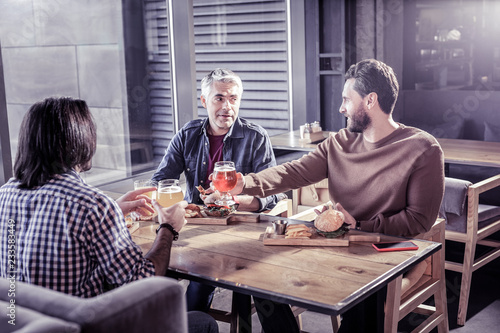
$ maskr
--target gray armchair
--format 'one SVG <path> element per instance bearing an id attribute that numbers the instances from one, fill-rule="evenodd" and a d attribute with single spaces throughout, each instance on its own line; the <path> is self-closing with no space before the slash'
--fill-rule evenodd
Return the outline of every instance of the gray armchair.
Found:
<path id="1" fill-rule="evenodd" d="M 133 282 L 93 298 L 83 299 L 58 292 L 38 286 L 16 281 L 14 295 L 8 289 L 13 289 L 9 280 L 4 278 L 0 279 L 0 306 L 8 311 L 8 306 L 15 300 L 14 317 L 8 317 L 0 322 L 0 332 L 90 332 L 94 333 L 103 332 L 177 332 L 182 333 L 187 332 L 187 314 L 183 287 L 175 280 L 164 277 L 153 277 Z M 8 322 L 15 317 L 15 326 Z"/>

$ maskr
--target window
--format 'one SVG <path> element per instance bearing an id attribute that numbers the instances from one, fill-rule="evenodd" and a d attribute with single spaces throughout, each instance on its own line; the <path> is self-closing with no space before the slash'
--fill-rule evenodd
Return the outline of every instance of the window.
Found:
<path id="1" fill-rule="evenodd" d="M 180 65 L 172 60 L 172 34 L 169 17 L 183 17 L 184 13 L 169 13 L 169 1 L 159 0 L 91 1 L 66 3 L 54 2 L 16 2 L 0 0 L 0 35 L 5 87 L 6 109 L 0 110 L 8 119 L 9 138 L 1 137 L 2 144 L 9 142 L 13 157 L 17 149 L 17 138 L 20 124 L 25 113 L 33 103 L 50 96 L 69 96 L 86 100 L 96 120 L 98 128 L 98 146 L 92 169 L 84 174 L 87 181 L 97 186 L 116 181 L 156 167 L 176 130 L 176 120 L 197 117 L 205 117 L 206 113 L 199 101 L 194 103 L 193 114 L 181 118 L 191 111 L 175 107 L 173 87 L 184 83 L 172 80 L 174 74 L 172 68 Z M 213 1 L 193 0 L 192 16 L 194 35 L 194 53 L 182 54 L 183 61 L 195 61 L 195 85 L 193 82 L 193 100 L 199 99 L 200 79 L 215 67 L 228 67 L 240 75 L 245 85 L 240 115 L 265 127 L 270 135 L 289 130 L 289 61 L 287 31 L 287 0 Z M 183 48 L 183 41 L 177 40 L 178 50 Z M 182 81 L 182 73 L 178 74 L 177 79 Z"/>
<path id="2" fill-rule="evenodd" d="M 129 174 L 130 167 L 128 122 L 125 97 L 126 85 L 123 68 L 124 56 L 122 33 L 122 11 L 121 2 L 103 2 L 94 0 L 85 2 L 73 2 L 69 5 L 52 2 L 22 2 L 0 1 L 0 32 L 8 121 L 11 151 L 14 157 L 17 147 L 17 136 L 23 116 L 33 103 L 50 96 L 69 96 L 86 100 L 95 118 L 98 128 L 98 148 L 94 158 L 92 171 L 85 175 L 89 182 L 96 184 L 125 177 Z"/>
<path id="3" fill-rule="evenodd" d="M 240 1 L 222 0 L 215 3 L 199 0 L 194 0 L 193 7 L 196 62 L 196 74 L 198 93 L 199 98 L 201 78 L 215 68 L 222 67 L 229 68 L 239 75 L 243 81 L 244 91 L 239 115 L 264 127 L 270 135 L 276 134 L 288 130 L 289 124 L 288 83 L 287 26 L 286 1 Z M 198 113 L 200 117 L 206 117 L 207 113 L 198 100 Z"/>

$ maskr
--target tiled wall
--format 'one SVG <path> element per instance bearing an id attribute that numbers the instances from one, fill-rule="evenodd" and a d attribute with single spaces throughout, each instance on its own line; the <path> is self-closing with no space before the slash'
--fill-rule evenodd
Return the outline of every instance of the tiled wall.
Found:
<path id="1" fill-rule="evenodd" d="M 69 96 L 86 100 L 96 120 L 98 128 L 98 149 L 93 161 L 94 168 L 126 171 L 126 151 L 125 143 L 127 135 L 126 90 L 123 48 L 121 0 L 0 0 L 0 41 L 2 49 L 12 154 L 15 155 L 19 128 L 23 115 L 33 103 L 49 96 Z"/>

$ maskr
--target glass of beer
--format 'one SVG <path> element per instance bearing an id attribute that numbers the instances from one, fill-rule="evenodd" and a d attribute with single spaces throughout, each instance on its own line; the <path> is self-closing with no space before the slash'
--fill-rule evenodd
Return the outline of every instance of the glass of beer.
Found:
<path id="1" fill-rule="evenodd" d="M 166 207 L 172 206 L 174 204 L 183 200 L 184 199 L 184 195 L 177 179 L 167 179 L 161 180 L 158 184 L 158 193 L 157 200 L 161 206 Z"/>
<path id="2" fill-rule="evenodd" d="M 228 192 L 233 189 L 234 189 L 237 183 L 237 177 L 234 163 L 230 161 L 221 161 L 215 163 L 214 170 L 212 177 L 212 182 L 216 190 L 218 190 L 221 196 L 220 199 L 215 201 L 215 205 L 228 206 L 236 204 Z"/>
<path id="3" fill-rule="evenodd" d="M 152 180 L 148 180 L 150 179 L 146 180 L 135 180 L 134 183 L 134 187 L 135 191 L 137 189 L 149 187 L 157 187 L 157 182 Z M 152 191 L 144 193 L 146 195 L 151 199 L 156 199 L 156 191 Z"/>

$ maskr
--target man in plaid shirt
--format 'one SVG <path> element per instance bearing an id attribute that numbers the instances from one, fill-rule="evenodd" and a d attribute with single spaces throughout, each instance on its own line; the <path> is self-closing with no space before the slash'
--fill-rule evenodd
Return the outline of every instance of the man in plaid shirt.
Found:
<path id="1" fill-rule="evenodd" d="M 165 275 L 169 262 L 171 245 L 184 223 L 186 201 L 181 202 L 166 209 L 154 202 L 162 227 L 152 248 L 144 257 L 141 250 L 132 240 L 123 215 L 137 209 L 154 210 L 147 205 L 149 197 L 141 195 L 152 188 L 130 191 L 115 202 L 97 189 L 89 185 L 79 176 L 79 172 L 89 170 L 96 147 L 96 127 L 85 101 L 68 98 L 49 98 L 33 105 L 25 116 L 20 130 L 18 150 L 14 167 L 15 176 L 0 188 L 0 277 L 11 278 L 15 275 L 16 279 L 80 297 L 90 297 L 103 293 L 107 287 L 119 286 L 135 280 L 155 275 Z M 218 332 L 217 325 L 213 319 L 204 313 L 190 313 L 188 317 L 190 332 Z"/>

